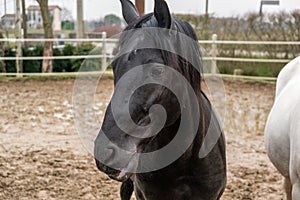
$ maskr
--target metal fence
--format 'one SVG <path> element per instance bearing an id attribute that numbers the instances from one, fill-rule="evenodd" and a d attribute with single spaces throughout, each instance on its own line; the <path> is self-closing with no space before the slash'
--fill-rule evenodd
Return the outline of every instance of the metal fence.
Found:
<path id="1" fill-rule="evenodd" d="M 68 56 L 36 57 L 0 57 L 0 60 L 17 60 L 36 60 L 51 59 L 55 60 L 60 59 L 84 59 L 101 58 L 102 63 L 102 67 L 107 66 L 107 60 L 115 57 L 110 53 L 108 53 L 107 44 L 116 44 L 118 40 L 106 38 L 106 34 L 104 33 L 101 38 L 77 39 L 24 39 L 6 38 L 0 39 L 0 42 L 11 43 L 37 42 L 53 42 L 54 44 L 65 43 L 88 43 L 86 42 L 94 43 L 101 46 L 102 50 L 102 54 L 96 55 L 86 55 Z M 235 45 L 300 45 L 299 41 L 292 42 L 280 41 L 237 41 L 221 40 L 217 40 L 217 36 L 215 34 L 212 36 L 212 40 L 200 40 L 198 41 L 200 45 L 211 45 L 210 51 L 208 57 L 204 57 L 203 60 L 208 60 L 212 61 L 214 67 L 217 66 L 217 61 L 244 62 L 249 62 L 272 63 L 282 63 L 284 64 L 289 62 L 289 59 L 267 59 L 247 58 L 225 57 L 218 57 L 218 45 L 222 44 Z M 42 76 L 46 74 L 40 73 L 0 73 L 0 75 L 5 76 L 9 75 L 16 76 Z M 240 78 L 257 79 L 274 80 L 277 78 L 257 77 L 234 76 Z M 78 75 L 80 73 L 47 73 L 47 76 L 57 76 L 62 75 L 62 76 L 74 74 Z M 215 73 L 217 70 L 212 67 L 211 73 Z M 222 75 L 225 77 L 229 77 L 229 75 Z M 93 73 L 100 73 L 98 72 L 90 72 Z"/>

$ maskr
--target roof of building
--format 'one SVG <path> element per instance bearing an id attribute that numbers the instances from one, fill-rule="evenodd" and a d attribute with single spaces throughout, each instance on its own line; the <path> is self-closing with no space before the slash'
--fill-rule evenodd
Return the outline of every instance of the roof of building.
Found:
<path id="1" fill-rule="evenodd" d="M 105 25 L 107 26 L 102 26 L 95 29 L 94 29 L 92 33 L 98 33 L 105 32 L 107 33 L 107 37 L 110 37 L 119 33 L 122 32 L 123 28 L 121 26 L 115 25 Z"/>
<path id="2" fill-rule="evenodd" d="M 1 17 L 2 19 L 5 18 L 10 18 L 11 17 L 12 18 L 13 17 L 14 19 L 15 15 L 16 14 L 6 14 Z"/>
<path id="3" fill-rule="evenodd" d="M 31 5 L 26 9 L 29 10 L 40 10 L 40 6 L 36 5 Z M 56 9 L 57 8 L 61 10 L 61 8 L 57 5 L 49 5 L 48 7 L 48 11 L 49 9 L 50 11 Z"/>

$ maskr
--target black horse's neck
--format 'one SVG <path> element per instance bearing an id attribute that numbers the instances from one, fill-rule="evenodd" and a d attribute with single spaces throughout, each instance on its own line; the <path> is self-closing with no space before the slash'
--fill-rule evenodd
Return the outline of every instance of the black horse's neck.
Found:
<path id="1" fill-rule="evenodd" d="M 155 151 L 167 145 L 176 135 L 178 128 L 180 124 L 181 116 L 179 116 L 177 120 L 171 125 L 167 127 L 165 127 L 156 135 L 150 138 L 145 139 L 140 142 L 138 147 L 138 151 L 142 153 L 146 153 Z"/>

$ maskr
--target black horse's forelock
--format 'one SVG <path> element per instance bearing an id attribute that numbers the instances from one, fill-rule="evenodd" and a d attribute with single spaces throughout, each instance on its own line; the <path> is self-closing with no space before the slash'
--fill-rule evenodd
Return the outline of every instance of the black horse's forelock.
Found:
<path id="1" fill-rule="evenodd" d="M 193 47 L 185 47 L 183 42 L 179 42 L 182 48 L 189 48 L 188 52 L 184 50 L 181 52 L 187 52 L 187 54 L 193 54 L 191 55 L 187 55 L 184 57 L 195 59 L 191 62 L 196 63 L 197 66 L 193 66 L 192 63 L 187 60 L 181 56 L 175 54 L 164 50 L 161 50 L 165 64 L 175 69 L 181 73 L 191 84 L 195 91 L 199 92 L 201 90 L 201 86 L 200 81 L 201 83 L 202 65 L 202 57 L 197 38 L 196 34 L 190 24 L 177 18 L 172 17 L 172 22 L 171 29 L 180 33 L 184 34 L 193 40 Z M 155 19 L 153 13 L 151 13 L 141 17 L 132 23 L 127 26 L 124 30 L 124 32 L 139 28 L 148 27 L 158 27 L 157 21 Z M 119 45 L 121 46 L 125 43 L 128 38 L 126 36 L 120 38 Z M 159 36 L 156 36 L 157 40 L 161 40 Z M 162 41 L 157 41 L 160 42 Z"/>
<path id="2" fill-rule="evenodd" d="M 124 30 L 124 31 L 128 31 L 136 28 L 141 28 L 141 24 L 142 24 L 151 19 L 153 15 L 153 13 L 148 13 L 150 14 L 147 14 L 139 18 L 135 21 L 133 23 L 129 24 L 128 25 Z"/>

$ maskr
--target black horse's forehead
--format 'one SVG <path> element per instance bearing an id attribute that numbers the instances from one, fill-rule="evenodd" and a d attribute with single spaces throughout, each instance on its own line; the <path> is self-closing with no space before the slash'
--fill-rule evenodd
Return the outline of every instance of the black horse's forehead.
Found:
<path id="1" fill-rule="evenodd" d="M 142 49 L 140 48 L 145 47 L 149 46 L 149 47 L 153 46 L 153 42 L 155 42 L 155 32 L 153 31 L 147 31 L 143 29 L 136 29 L 134 30 L 130 30 L 122 33 L 119 43 L 119 55 L 125 54 L 137 49 Z"/>
<path id="2" fill-rule="evenodd" d="M 150 14 L 146 16 L 141 21 L 133 25 L 129 25 L 122 33 L 119 42 L 119 49 L 121 54 L 124 53 L 132 51 L 136 49 L 140 49 L 141 46 L 146 47 L 148 46 L 152 48 L 154 43 L 157 47 L 157 43 L 161 43 L 160 39 L 165 38 L 164 35 L 167 36 L 167 32 L 162 31 L 161 28 L 158 27 L 158 23 L 153 14 Z"/>
<path id="3" fill-rule="evenodd" d="M 149 19 L 144 22 L 139 24 L 138 27 L 158 27 L 158 23 L 154 16 L 152 14 L 151 18 L 147 18 Z"/>
<path id="4" fill-rule="evenodd" d="M 116 80 L 120 78 L 126 73 L 130 70 L 136 67 L 140 67 L 145 70 L 143 70 L 145 76 L 150 73 L 149 68 L 157 67 L 160 65 L 164 65 L 166 64 L 164 60 L 163 52 L 161 50 L 157 49 L 138 49 L 125 54 L 114 60 L 112 64 L 113 69 Z"/>

